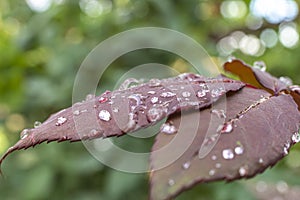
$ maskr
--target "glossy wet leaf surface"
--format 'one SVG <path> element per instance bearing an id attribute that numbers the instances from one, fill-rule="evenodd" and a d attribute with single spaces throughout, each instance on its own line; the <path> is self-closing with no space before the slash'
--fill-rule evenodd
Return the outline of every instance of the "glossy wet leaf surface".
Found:
<path id="1" fill-rule="evenodd" d="M 153 79 L 146 83 L 138 85 L 134 87 L 117 90 L 112 92 L 108 91 L 97 97 L 92 95 L 88 95 L 86 100 L 75 104 L 71 107 L 60 111 L 50 116 L 45 122 L 36 124 L 36 128 L 23 130 L 20 136 L 20 140 L 6 152 L 0 160 L 0 164 L 7 155 L 16 150 L 32 147 L 45 141 L 49 142 L 54 141 L 62 142 L 63 141 L 73 141 L 88 140 L 103 137 L 120 136 L 128 132 L 130 132 L 153 125 L 171 114 L 182 110 L 199 109 L 210 105 L 215 102 L 228 91 L 236 91 L 245 86 L 244 83 L 223 77 L 215 78 L 209 78 L 194 74 L 182 74 L 177 77 L 161 80 Z"/>
<path id="2" fill-rule="evenodd" d="M 199 150 L 201 146 L 205 141 L 204 139 L 209 127 L 213 108 L 205 109 L 200 112 L 200 121 L 196 136 L 191 144 L 183 154 L 170 165 L 157 171 L 152 172 L 150 176 L 151 188 L 151 199 L 167 199 L 176 195 L 182 191 L 191 187 L 197 183 L 219 180 L 232 180 L 245 177 L 251 177 L 271 166 L 287 154 L 290 147 L 293 143 L 299 128 L 300 116 L 296 105 L 291 96 L 285 94 L 277 96 L 271 96 L 267 91 L 246 87 L 236 93 L 228 95 L 226 102 L 226 117 L 225 122 L 233 122 L 233 130 L 229 133 L 222 133 L 216 145 L 206 157 L 199 159 Z M 193 119 L 197 118 L 198 112 L 194 112 L 181 115 L 173 115 L 168 119 L 167 123 L 171 123 L 176 127 L 181 127 L 175 135 L 158 134 L 152 150 L 151 161 L 151 169 L 159 168 L 168 158 L 173 156 L 172 149 L 167 153 L 161 154 L 158 150 L 168 146 L 169 143 L 176 142 L 176 137 L 181 137 L 178 135 L 187 135 L 191 134 L 194 124 Z M 185 143 L 178 140 L 177 143 Z M 183 120 L 186 124 L 181 124 Z"/>

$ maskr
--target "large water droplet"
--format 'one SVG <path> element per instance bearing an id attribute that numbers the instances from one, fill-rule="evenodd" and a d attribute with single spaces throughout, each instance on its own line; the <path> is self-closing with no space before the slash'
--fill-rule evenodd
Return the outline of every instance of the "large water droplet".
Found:
<path id="1" fill-rule="evenodd" d="M 153 122 L 155 122 L 159 120 L 163 117 L 165 112 L 164 111 L 162 108 L 158 108 L 154 107 L 152 108 L 150 108 L 147 113 L 147 117 L 148 121 Z"/>
<path id="2" fill-rule="evenodd" d="M 253 68 L 254 68 L 258 69 L 262 71 L 266 71 L 267 68 L 265 63 L 262 61 L 256 61 L 255 63 L 254 61 Z"/>
<path id="3" fill-rule="evenodd" d="M 214 109 L 210 111 L 212 112 L 210 113 L 217 115 L 218 118 L 226 118 L 226 115 L 224 110 L 220 109 L 221 110 Z"/>
<path id="4" fill-rule="evenodd" d="M 229 160 L 234 158 L 234 153 L 232 149 L 224 149 L 222 152 L 222 154 L 223 158 Z"/>
<path id="5" fill-rule="evenodd" d="M 159 98 L 157 97 L 152 97 L 151 99 L 151 103 L 153 103 L 154 104 L 158 102 Z"/>
<path id="6" fill-rule="evenodd" d="M 297 143 L 300 142 L 300 134 L 297 132 L 296 132 L 292 135 L 292 139 L 293 143 Z"/>
<path id="7" fill-rule="evenodd" d="M 60 126 L 64 124 L 67 120 L 67 118 L 63 117 L 59 117 L 57 120 L 56 124 L 54 125 L 59 126 Z"/>
<path id="8" fill-rule="evenodd" d="M 222 134 L 229 133 L 233 131 L 233 126 L 232 122 L 228 122 L 224 123 L 225 124 L 219 126 L 217 130 L 219 132 Z"/>
<path id="9" fill-rule="evenodd" d="M 42 123 L 39 121 L 35 121 L 34 124 L 34 128 L 35 128 L 39 127 Z"/>
<path id="10" fill-rule="evenodd" d="M 140 106 L 142 102 L 141 97 L 141 95 L 139 94 L 133 94 L 129 96 L 128 95 L 128 99 L 130 99 L 134 101 L 135 101 L 135 107 L 139 106 L 139 104 Z"/>
<path id="11" fill-rule="evenodd" d="M 237 148 L 236 146 L 234 150 L 237 155 L 239 155 L 243 154 L 244 150 L 245 149 L 241 146 L 237 146 Z"/>
<path id="12" fill-rule="evenodd" d="M 28 129 L 24 129 L 21 133 L 20 135 L 20 139 L 26 139 L 24 138 L 28 137 L 29 133 L 29 130 Z"/>
<path id="13" fill-rule="evenodd" d="M 160 96 L 166 98 L 175 96 L 176 94 L 172 92 L 163 92 L 163 94 L 162 92 Z"/>
<path id="14" fill-rule="evenodd" d="M 288 77 L 280 77 L 279 80 L 287 86 L 291 86 L 293 84 L 292 80 Z"/>
<path id="15" fill-rule="evenodd" d="M 108 101 L 108 98 L 106 97 L 100 97 L 98 100 L 99 103 L 104 103 Z"/>
<path id="16" fill-rule="evenodd" d="M 106 110 L 101 110 L 99 113 L 99 119 L 105 121 L 109 121 L 111 118 L 111 114 Z"/>
<path id="17" fill-rule="evenodd" d="M 175 183 L 176 182 L 172 179 L 170 179 L 169 178 L 168 183 L 169 186 L 173 186 Z"/>
<path id="18" fill-rule="evenodd" d="M 183 162 L 182 168 L 184 169 L 188 169 L 190 167 L 191 163 L 189 161 L 184 163 Z"/>
<path id="19" fill-rule="evenodd" d="M 163 124 L 162 123 L 161 129 L 160 129 L 162 133 L 169 134 L 173 134 L 177 132 L 177 130 L 175 126 L 168 122 Z"/>

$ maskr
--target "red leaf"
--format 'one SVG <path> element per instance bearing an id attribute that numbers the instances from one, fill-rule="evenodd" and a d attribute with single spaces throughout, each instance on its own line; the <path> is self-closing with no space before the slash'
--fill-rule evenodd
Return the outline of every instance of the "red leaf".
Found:
<path id="1" fill-rule="evenodd" d="M 151 169 L 153 170 L 150 175 L 150 195 L 151 199 L 168 199 L 173 197 L 196 184 L 202 182 L 209 182 L 219 180 L 225 180 L 229 181 L 245 177 L 251 177 L 263 171 L 268 167 L 273 165 L 285 155 L 287 154 L 291 144 L 299 141 L 299 137 L 298 132 L 299 128 L 300 116 L 297 106 L 290 95 L 286 94 L 281 94 L 278 96 L 273 96 L 263 90 L 246 87 L 236 93 L 230 94 L 226 100 L 226 111 L 225 115 L 220 115 L 216 118 L 226 117 L 222 129 L 218 128 L 219 124 L 212 121 L 214 114 L 223 113 L 219 110 L 205 109 L 200 112 L 200 116 L 199 127 L 195 119 L 199 118 L 199 112 L 186 113 L 181 116 L 179 114 L 175 114 L 169 117 L 166 123 L 179 131 L 175 134 L 165 134 L 163 130 L 157 135 L 155 143 L 152 150 L 151 159 Z M 199 157 L 199 152 L 202 144 L 208 144 L 217 139 L 217 142 L 212 150 L 207 156 L 201 159 Z M 216 133 L 205 139 L 205 135 L 210 131 L 209 127 L 215 127 L 214 132 Z M 223 101 L 218 101 L 214 107 L 218 107 Z M 227 130 L 221 133 L 223 129 Z M 195 135 L 192 134 L 196 131 Z"/>
<path id="2" fill-rule="evenodd" d="M 17 150 L 32 147 L 45 141 L 49 142 L 54 141 L 71 141 L 71 142 L 102 137 L 120 136 L 127 132 L 134 131 L 138 129 L 147 127 L 154 124 L 173 113 L 182 110 L 197 109 L 209 106 L 227 92 L 239 90 L 245 85 L 241 82 L 222 77 L 213 79 L 193 74 L 183 74 L 177 77 L 161 80 L 152 79 L 148 82 L 129 89 L 121 90 L 117 90 L 113 92 L 107 92 L 98 97 L 91 96 L 84 102 L 78 103 L 51 116 L 43 123 L 36 128 L 23 130 L 21 134 L 21 138 L 14 146 L 10 147 L 0 160 L 0 165 L 6 156 Z"/>

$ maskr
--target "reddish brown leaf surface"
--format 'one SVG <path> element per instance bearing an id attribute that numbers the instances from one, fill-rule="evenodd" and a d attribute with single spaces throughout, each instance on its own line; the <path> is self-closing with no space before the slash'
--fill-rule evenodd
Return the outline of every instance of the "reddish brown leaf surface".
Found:
<path id="1" fill-rule="evenodd" d="M 239 90 L 245 85 L 241 82 L 222 77 L 218 78 L 207 78 L 199 75 L 191 74 L 183 74 L 177 77 L 161 80 L 152 79 L 147 83 L 123 90 L 118 90 L 111 92 L 107 92 L 98 97 L 89 96 L 87 100 L 76 104 L 53 115 L 39 126 L 35 128 L 24 130 L 21 134 L 21 138 L 15 145 L 8 149 L 0 160 L 0 165 L 6 156 L 16 150 L 32 147 L 45 141 L 49 142 L 54 141 L 76 141 L 103 137 L 120 136 L 127 132 L 134 131 L 138 129 L 147 127 L 156 123 L 167 116 L 171 114 L 182 110 L 197 109 L 209 106 L 227 92 Z"/>
<path id="2" fill-rule="evenodd" d="M 199 112 L 186 113 L 181 116 L 178 114 L 170 116 L 165 124 L 174 126 L 179 131 L 174 134 L 166 134 L 163 130 L 157 135 L 153 150 L 151 157 L 151 169 L 160 169 L 150 174 L 150 193 L 151 199 L 169 199 L 198 183 L 219 180 L 226 180 L 228 181 L 245 177 L 251 177 L 263 171 L 268 167 L 273 165 L 285 155 L 287 154 L 291 144 L 299 141 L 298 128 L 299 130 L 300 115 L 296 104 L 291 96 L 287 94 L 282 94 L 278 96 L 271 96 L 271 94 L 263 90 L 246 87 L 236 93 L 231 93 L 226 100 L 226 111 L 225 115 L 217 115 L 222 111 L 211 108 L 207 108 L 201 111 L 199 125 L 196 129 L 196 133 L 195 137 L 191 136 L 195 130 L 195 119 L 198 119 Z M 225 122 L 222 126 L 232 125 L 221 134 L 217 143 L 209 154 L 200 160 L 199 155 L 199 150 L 203 143 L 211 143 L 222 129 L 219 129 L 217 124 L 214 131 L 217 133 L 210 138 L 204 140 L 211 124 L 215 123 L 211 121 L 214 114 L 220 117 L 225 117 Z M 185 151 L 180 145 L 190 143 L 182 140 L 191 140 L 190 144 Z M 161 169 L 160 168 L 166 164 L 166 160 L 173 159 L 173 163 Z M 177 154 L 178 148 L 182 155 L 177 158 L 173 154 Z M 168 148 L 169 145 L 177 146 L 177 148 Z M 223 101 L 218 101 L 215 107 Z"/>
<path id="3" fill-rule="evenodd" d="M 243 62 L 239 60 L 231 60 L 233 61 L 226 62 L 224 65 L 224 69 L 234 74 L 238 75 L 243 82 L 250 84 L 258 88 L 263 89 L 273 94 L 277 94 L 284 89 L 286 89 L 287 86 L 282 82 L 278 79 L 269 74 L 269 73 L 257 68 L 251 67 Z"/>

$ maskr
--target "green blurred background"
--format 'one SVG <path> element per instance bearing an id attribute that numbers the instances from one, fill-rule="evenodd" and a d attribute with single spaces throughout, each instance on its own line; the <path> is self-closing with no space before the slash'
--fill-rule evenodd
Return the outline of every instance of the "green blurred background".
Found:
<path id="1" fill-rule="evenodd" d="M 300 68 L 299 27 L 300 19 L 298 11 L 300 2 L 292 0 L 249 0 L 245 1 L 195 0 L 78 0 L 0 0 L 0 150 L 1 154 L 18 140 L 20 131 L 27 127 L 32 127 L 35 121 L 43 121 L 52 113 L 72 104 L 72 89 L 76 73 L 86 55 L 100 42 L 115 34 L 136 27 L 156 26 L 168 28 L 179 31 L 195 39 L 205 48 L 219 66 L 231 55 L 242 59 L 251 65 L 254 61 L 262 60 L 268 65 L 267 70 L 277 76 L 289 76 L 296 84 L 300 84 Z M 92 157 L 81 143 L 59 143 L 54 142 L 12 154 L 3 164 L 5 179 L 0 179 L 0 199 L 8 200 L 57 199 L 87 200 L 100 199 L 148 199 L 148 174 L 130 174 L 119 172 L 104 166 Z M 243 180 L 228 184 L 221 182 L 200 185 L 180 195 L 177 199 L 275 199 L 292 199 L 286 196 L 293 193 L 300 195 L 300 145 L 295 145 L 289 155 L 273 168 L 250 180 Z M 188 65 L 178 57 L 159 51 L 152 50 L 146 51 L 142 50 L 122 57 L 114 62 L 105 75 L 100 91 L 113 87 L 120 76 L 138 64 L 153 62 L 170 65 L 179 72 L 189 71 Z M 130 148 L 145 152 L 149 151 L 153 139 L 132 143 Z"/>

